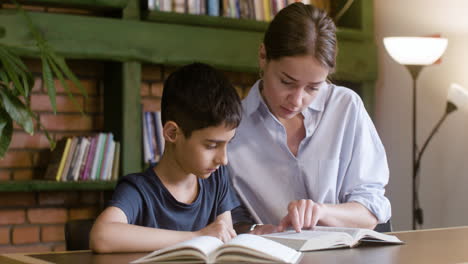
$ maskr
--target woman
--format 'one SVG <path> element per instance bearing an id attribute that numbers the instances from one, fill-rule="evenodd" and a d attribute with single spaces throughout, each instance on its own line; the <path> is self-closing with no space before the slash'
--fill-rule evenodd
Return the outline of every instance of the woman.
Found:
<path id="1" fill-rule="evenodd" d="M 386 222 L 391 216 L 390 202 L 384 194 L 389 175 L 388 167 L 384 148 L 359 96 L 351 90 L 328 83 L 326 78 L 335 70 L 337 49 L 336 28 L 331 18 L 322 10 L 300 3 L 296 3 L 286 7 L 277 14 L 269 26 L 259 50 L 259 63 L 262 78 L 256 82 L 243 102 L 244 114 L 235 138 L 230 145 L 229 154 L 230 172 L 234 186 L 245 205 L 258 223 L 272 224 L 255 228 L 257 234 L 283 230 L 290 225 L 298 232 L 303 228 L 311 228 L 317 225 L 374 228 L 376 224 Z"/>

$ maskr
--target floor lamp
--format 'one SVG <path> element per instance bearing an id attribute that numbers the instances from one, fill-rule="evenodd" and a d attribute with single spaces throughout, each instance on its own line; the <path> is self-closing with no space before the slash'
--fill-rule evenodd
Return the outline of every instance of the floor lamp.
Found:
<path id="1" fill-rule="evenodd" d="M 447 39 L 443 38 L 423 37 L 386 37 L 384 40 L 384 45 L 387 51 L 396 62 L 405 66 L 411 74 L 413 86 L 412 107 L 412 165 L 412 228 L 416 230 L 416 223 L 423 224 L 423 213 L 419 204 L 418 189 L 419 181 L 418 176 L 420 159 L 422 152 L 418 153 L 416 138 L 416 101 L 417 95 L 416 82 L 420 72 L 424 66 L 434 64 L 443 54 L 447 46 Z M 432 137 L 431 135 L 425 144 L 425 148 Z M 443 122 L 439 122 L 437 128 Z M 450 111 L 452 111 L 450 106 Z"/>

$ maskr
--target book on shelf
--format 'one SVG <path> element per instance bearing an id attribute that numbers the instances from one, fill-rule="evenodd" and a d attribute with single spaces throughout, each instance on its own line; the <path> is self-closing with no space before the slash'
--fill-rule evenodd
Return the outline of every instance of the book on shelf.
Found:
<path id="1" fill-rule="evenodd" d="M 67 180 L 67 176 L 73 159 L 78 139 L 77 137 L 73 137 L 71 140 L 71 141 L 67 157 L 65 162 L 64 167 L 59 177 L 60 182 L 61 181 L 65 181 Z"/>
<path id="2" fill-rule="evenodd" d="M 91 137 L 81 136 L 77 136 L 70 138 L 64 138 L 58 141 L 57 146 L 53 152 L 45 174 L 44 179 L 60 181 L 104 180 L 116 180 L 118 177 L 120 148 L 120 144 L 114 141 L 112 133 L 99 133 Z"/>
<path id="3" fill-rule="evenodd" d="M 48 167 L 47 166 L 46 172 L 44 177 L 45 179 L 58 181 L 60 178 L 57 179 L 57 175 L 61 173 L 61 167 L 63 171 L 63 167 L 65 163 L 67 153 L 70 143 L 71 140 L 68 140 L 64 138 L 58 141 L 54 150 L 52 151 Z"/>
<path id="4" fill-rule="evenodd" d="M 263 237 L 270 239 L 297 250 L 300 251 L 310 251 L 348 247 L 354 247 L 362 243 L 400 244 L 404 243 L 395 236 L 381 233 L 368 229 L 352 228 L 330 227 L 317 226 L 312 230 L 303 230 L 299 233 L 293 230 L 279 233 L 275 233 L 263 235 Z"/>
<path id="5" fill-rule="evenodd" d="M 199 15 L 220 16 L 241 19 L 250 19 L 260 21 L 271 21 L 274 16 L 282 9 L 288 5 L 295 2 L 302 2 L 305 4 L 311 4 L 330 12 L 331 0 L 248 0 L 147 0 L 147 4 L 148 10 L 152 10 Z"/>
<path id="6" fill-rule="evenodd" d="M 55 179 L 56 181 L 60 181 L 61 180 L 61 176 L 70 152 L 70 148 L 72 140 L 71 138 L 67 138 L 66 140 L 66 144 L 64 152 L 63 152 L 61 160 L 60 165 L 56 174 L 56 178 Z"/>
<path id="7" fill-rule="evenodd" d="M 93 164 L 91 170 L 88 180 L 97 180 L 100 178 L 96 178 L 97 173 L 102 157 L 101 158 L 103 148 L 104 144 L 105 146 L 106 134 L 102 133 L 99 133 L 98 138 L 97 144 L 94 156 Z"/>
<path id="8" fill-rule="evenodd" d="M 82 137 L 80 142 L 79 149 L 77 149 L 77 158 L 74 165 L 73 169 L 71 172 L 72 174 L 71 179 L 73 181 L 78 181 L 79 179 L 79 173 L 81 169 L 85 153 L 89 147 L 89 139 L 85 137 Z"/>
<path id="9" fill-rule="evenodd" d="M 93 166 L 93 163 L 96 151 L 97 144 L 99 136 L 96 136 L 92 137 L 90 145 L 89 150 L 84 167 L 83 171 L 80 177 L 81 180 L 88 180 L 91 173 L 91 170 Z"/>
<path id="10" fill-rule="evenodd" d="M 142 117 L 142 122 L 143 126 L 142 131 L 143 137 L 143 147 L 144 163 L 150 163 L 158 162 L 160 159 L 164 150 L 164 139 L 162 133 L 161 113 L 159 112 L 143 112 Z"/>
<path id="11" fill-rule="evenodd" d="M 110 180 L 116 181 L 117 179 L 118 181 L 118 176 L 120 164 L 120 144 L 121 143 L 117 142 L 115 144 L 115 150 L 113 163 L 112 170 L 112 175 Z"/>
<path id="12" fill-rule="evenodd" d="M 255 263 L 259 262 L 278 263 L 295 263 L 299 261 L 302 255 L 301 253 L 274 241 L 266 239 L 260 236 L 248 234 L 242 234 L 225 243 L 217 238 L 209 236 L 203 236 L 179 243 L 173 246 L 163 249 L 155 251 L 139 259 L 132 261 L 131 263 L 169 262 L 195 262 L 216 263 L 229 262 L 233 263 L 240 262 Z"/>

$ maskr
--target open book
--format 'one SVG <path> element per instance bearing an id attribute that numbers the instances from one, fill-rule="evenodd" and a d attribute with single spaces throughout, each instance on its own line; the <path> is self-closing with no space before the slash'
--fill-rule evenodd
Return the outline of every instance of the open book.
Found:
<path id="1" fill-rule="evenodd" d="M 297 263 L 303 254 L 274 241 L 256 235 L 246 234 L 241 234 L 228 242 L 224 243 L 220 240 L 214 237 L 208 236 L 203 236 L 188 240 L 167 248 L 155 251 L 141 258 L 131 262 L 132 263 L 167 262 L 202 262 L 209 263 L 232 262 L 253 262 L 260 263 L 264 262 L 275 263 Z"/>
<path id="2" fill-rule="evenodd" d="M 362 242 L 397 244 L 402 244 L 404 243 L 395 236 L 381 233 L 368 229 L 332 227 L 317 226 L 312 230 L 302 230 L 299 234 L 294 231 L 295 230 L 263 235 L 263 237 L 270 239 L 300 251 L 309 251 L 347 247 L 353 247 Z"/>

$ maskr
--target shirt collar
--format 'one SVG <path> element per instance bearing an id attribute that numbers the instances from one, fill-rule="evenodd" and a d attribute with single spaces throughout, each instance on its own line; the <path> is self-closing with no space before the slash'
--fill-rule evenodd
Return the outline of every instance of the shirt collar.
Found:
<path id="1" fill-rule="evenodd" d="M 258 80 L 252 87 L 248 95 L 244 100 L 243 102 L 246 115 L 250 115 L 257 110 L 263 101 L 263 99 L 260 94 L 259 88 L 261 81 L 262 80 Z"/>
<path id="2" fill-rule="evenodd" d="M 243 102 L 246 115 L 250 115 L 258 109 L 263 104 L 267 109 L 267 106 L 262 97 L 259 90 L 261 82 L 259 79 L 252 87 L 248 95 Z M 325 82 L 320 88 L 316 97 L 309 106 L 304 109 L 309 109 L 321 112 L 323 111 L 327 96 L 329 92 L 329 88 L 331 84 Z"/>

